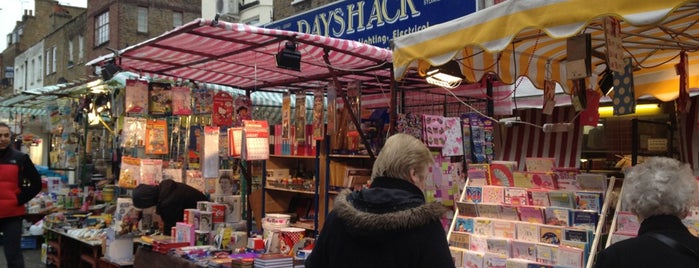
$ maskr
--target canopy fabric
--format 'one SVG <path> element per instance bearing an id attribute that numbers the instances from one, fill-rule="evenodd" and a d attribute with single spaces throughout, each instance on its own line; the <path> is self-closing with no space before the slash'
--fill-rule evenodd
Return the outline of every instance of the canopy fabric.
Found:
<path id="1" fill-rule="evenodd" d="M 693 88 L 699 87 L 699 13 L 699 0 L 534 0 L 520 1 L 510 0 L 454 20 L 433 26 L 422 31 L 399 37 L 394 40 L 393 52 L 394 74 L 398 81 L 412 68 L 423 74 L 430 65 L 439 66 L 453 59 L 459 59 L 467 81 L 472 82 L 479 80 L 487 73 L 496 73 L 502 82 L 510 84 L 515 82 L 518 77 L 527 76 L 537 88 L 543 88 L 544 80 L 548 78 L 560 83 L 567 93 L 569 87 L 565 72 L 566 52 L 566 38 L 582 33 L 591 33 L 593 56 L 592 60 L 593 72 L 599 74 L 604 68 L 606 50 L 604 41 L 603 18 L 611 15 L 620 19 L 625 56 L 633 57 L 635 67 L 640 70 L 633 72 L 636 98 L 650 94 L 663 101 L 673 100 L 678 96 L 679 80 L 673 66 L 680 61 L 678 55 L 683 49 L 689 54 L 689 86 Z"/>
<path id="2" fill-rule="evenodd" d="M 391 71 L 391 51 L 359 42 L 290 31 L 263 28 L 242 24 L 202 19 L 198 19 L 151 39 L 119 51 L 117 63 L 122 69 L 145 75 L 171 77 L 175 79 L 191 79 L 198 83 L 206 83 L 224 85 L 246 90 L 255 90 L 262 89 L 274 91 L 296 90 L 327 87 L 336 77 L 341 84 L 352 81 L 362 81 L 363 89 L 382 88 L 390 88 L 392 82 Z M 297 42 L 297 50 L 301 55 L 301 72 L 277 67 L 275 56 L 289 41 Z M 86 65 L 101 65 L 112 59 L 115 55 L 111 54 L 90 61 Z M 415 79 L 414 82 L 429 86 L 421 79 Z"/>

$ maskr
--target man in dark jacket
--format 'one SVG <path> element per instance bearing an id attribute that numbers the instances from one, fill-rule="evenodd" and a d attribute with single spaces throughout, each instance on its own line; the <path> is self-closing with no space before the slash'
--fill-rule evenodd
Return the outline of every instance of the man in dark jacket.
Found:
<path id="1" fill-rule="evenodd" d="M 24 261 L 21 249 L 22 219 L 26 212 L 25 204 L 40 192 L 42 187 L 41 178 L 29 156 L 14 149 L 11 145 L 12 144 L 10 127 L 4 123 L 0 123 L 0 231 L 4 236 L 4 240 L 3 244 L 5 257 L 9 268 L 24 268 Z"/>
<path id="2" fill-rule="evenodd" d="M 395 267 L 408 268 L 412 267 L 449 268 L 455 267 L 449 250 L 445 232 L 439 220 L 446 209 L 439 203 L 426 203 L 423 191 L 429 168 L 433 162 L 431 154 L 422 142 L 406 134 L 397 134 L 390 137 L 381 151 L 373 166 L 371 187 L 357 192 L 343 191 L 336 199 L 333 209 L 327 217 L 319 237 L 305 264 L 306 268 L 327 267 L 337 268 L 350 267 L 370 268 L 374 267 L 389 268 Z"/>
<path id="3" fill-rule="evenodd" d="M 662 157 L 654 157 L 648 159 L 643 163 L 633 167 L 625 176 L 622 195 L 622 199 L 628 209 L 638 217 L 641 224 L 637 237 L 618 242 L 600 252 L 595 263 L 595 268 L 658 267 L 699 267 L 699 256 L 682 249 L 677 249 L 665 244 L 652 235 L 660 234 L 677 242 L 679 246 L 699 252 L 699 239 L 690 233 L 687 228 L 680 220 L 689 214 L 689 207 L 693 205 L 697 196 L 697 182 L 690 167 L 674 159 Z"/>
<path id="4" fill-rule="evenodd" d="M 200 191 L 188 185 L 170 180 L 164 180 L 158 185 L 147 185 L 143 184 L 139 185 L 133 190 L 132 197 L 134 206 L 141 209 L 156 206 L 156 212 L 161 218 L 163 222 L 163 233 L 166 235 L 171 235 L 171 227 L 174 227 L 177 222 L 183 221 L 184 210 L 188 208 L 196 208 L 197 201 L 208 201 L 208 198 Z"/>

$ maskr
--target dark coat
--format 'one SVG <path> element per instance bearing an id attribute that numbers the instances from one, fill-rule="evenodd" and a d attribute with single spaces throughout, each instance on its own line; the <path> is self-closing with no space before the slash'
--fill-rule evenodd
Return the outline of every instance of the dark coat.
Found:
<path id="1" fill-rule="evenodd" d="M 10 147 L 5 150 L 0 151 L 0 208 L 0 218 L 7 218 L 20 216 L 24 215 L 26 210 L 24 204 L 28 202 L 41 191 L 42 187 L 41 177 L 28 155 L 18 151 Z"/>
<path id="2" fill-rule="evenodd" d="M 618 242 L 612 245 L 598 254 L 595 266 L 597 268 L 605 268 L 609 267 L 618 268 L 632 267 L 636 268 L 645 267 L 671 267 L 675 268 L 686 267 L 699 267 L 699 260 L 669 247 L 654 238 L 644 234 L 652 232 L 663 234 L 692 249 L 696 252 L 699 252 L 699 238 L 693 236 L 683 224 L 680 219 L 674 216 L 662 215 L 650 217 L 644 220 L 641 224 L 637 237 Z"/>
<path id="3" fill-rule="evenodd" d="M 176 222 L 183 221 L 184 210 L 188 208 L 196 208 L 197 201 L 208 201 L 208 198 L 200 191 L 188 185 L 170 180 L 164 180 L 158 186 L 148 185 L 140 185 L 134 189 L 132 198 L 134 206 L 138 208 L 146 208 L 155 205 L 157 214 L 162 218 L 164 227 L 163 231 L 166 235 L 170 235 L 171 227 L 175 226 Z"/>
<path id="4" fill-rule="evenodd" d="M 407 181 L 393 178 L 375 178 L 372 183 L 371 188 L 352 193 L 348 189 L 339 194 L 334 204 L 334 208 L 326 218 L 323 228 L 312 252 L 305 263 L 306 268 L 378 267 L 385 268 L 399 267 L 403 268 L 418 267 L 440 268 L 445 267 L 455 267 L 449 250 L 445 232 L 439 220 L 446 210 L 440 203 L 425 203 L 424 195 L 419 188 Z"/>

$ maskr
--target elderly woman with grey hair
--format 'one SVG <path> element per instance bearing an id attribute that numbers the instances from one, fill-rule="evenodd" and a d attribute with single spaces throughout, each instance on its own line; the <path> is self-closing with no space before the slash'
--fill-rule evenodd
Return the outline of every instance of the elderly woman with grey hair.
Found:
<path id="1" fill-rule="evenodd" d="M 418 267 L 451 268 L 455 266 L 450 253 L 445 232 L 439 220 L 446 210 L 440 203 L 426 203 L 423 192 L 426 178 L 434 161 L 429 150 L 420 140 L 405 134 L 395 134 L 387 139 L 373 166 L 371 187 L 354 192 L 347 190 L 340 193 L 336 199 L 333 209 L 327 217 L 315 246 L 305 263 L 305 267 L 341 268 L 345 267 L 384 268 L 399 267 L 403 268 Z"/>
<path id="2" fill-rule="evenodd" d="M 622 194 L 622 201 L 631 212 L 637 216 L 641 224 L 637 237 L 625 240 L 614 244 L 600 253 L 594 266 L 599 268 L 606 267 L 622 268 L 627 267 L 699 267 L 699 239 L 690 233 L 681 220 L 688 216 L 690 207 L 697 201 L 697 182 L 689 165 L 670 158 L 662 157 L 653 157 L 647 159 L 644 163 L 634 166 L 628 171 L 624 180 L 624 190 Z"/>

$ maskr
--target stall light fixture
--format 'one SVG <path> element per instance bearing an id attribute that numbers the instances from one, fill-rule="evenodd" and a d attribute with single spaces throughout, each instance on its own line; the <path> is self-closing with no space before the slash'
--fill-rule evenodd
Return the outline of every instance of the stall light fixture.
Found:
<path id="1" fill-rule="evenodd" d="M 286 42 L 284 48 L 281 49 L 276 56 L 277 67 L 281 68 L 298 71 L 300 71 L 301 59 L 301 53 L 297 49 L 297 44 L 294 42 L 288 41 L 290 42 Z"/>
<path id="2" fill-rule="evenodd" d="M 635 113 L 626 116 L 636 116 L 653 115 L 657 115 L 662 113 L 662 109 L 660 108 L 658 104 L 637 104 L 635 109 Z M 613 106 L 602 106 L 598 108 L 599 115 L 603 118 L 608 117 L 613 117 Z"/>
<path id="3" fill-rule="evenodd" d="M 463 80 L 464 76 L 461 70 L 459 63 L 453 60 L 443 65 L 439 66 L 433 66 L 428 69 L 426 73 L 426 81 L 430 84 L 451 89 L 459 86 Z"/>

